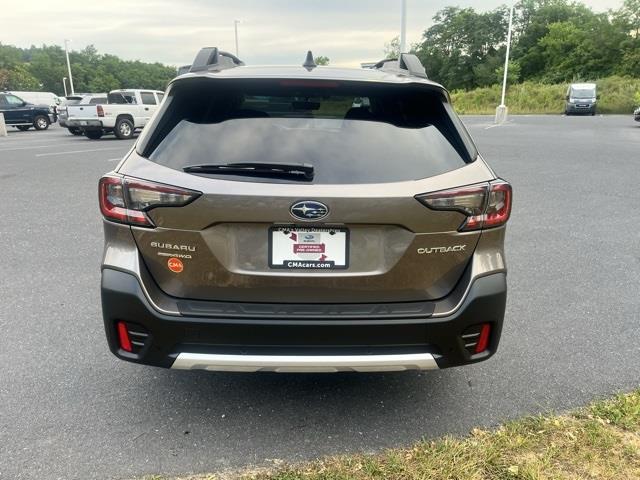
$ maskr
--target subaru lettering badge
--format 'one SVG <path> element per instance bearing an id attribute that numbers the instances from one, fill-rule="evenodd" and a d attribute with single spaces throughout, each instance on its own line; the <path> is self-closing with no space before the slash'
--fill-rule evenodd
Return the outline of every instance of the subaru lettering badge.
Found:
<path id="1" fill-rule="evenodd" d="M 291 205 L 290 212 L 294 218 L 307 221 L 319 220 L 327 216 L 329 212 L 328 207 L 322 203 L 315 201 L 301 201 Z"/>

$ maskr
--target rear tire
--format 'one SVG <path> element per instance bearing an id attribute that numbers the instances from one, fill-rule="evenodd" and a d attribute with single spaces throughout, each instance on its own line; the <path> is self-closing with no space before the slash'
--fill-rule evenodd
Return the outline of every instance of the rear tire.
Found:
<path id="1" fill-rule="evenodd" d="M 40 116 L 36 116 L 33 122 L 33 125 L 36 130 L 44 130 L 48 129 L 50 125 L 50 121 L 49 118 L 43 115 L 38 115 Z"/>
<path id="2" fill-rule="evenodd" d="M 123 139 L 123 140 L 132 138 L 134 134 L 134 126 L 132 121 L 126 118 L 122 118 L 117 120 L 114 131 L 115 136 L 119 139 Z"/>
<path id="3" fill-rule="evenodd" d="M 100 139 L 102 137 L 103 133 L 102 131 L 96 130 L 88 130 L 90 131 L 85 131 L 84 134 L 87 138 L 94 140 Z"/>
<path id="4" fill-rule="evenodd" d="M 32 127 L 28 125 L 19 125 L 21 126 L 16 126 L 17 129 L 21 131 L 26 131 L 30 129 Z"/>
<path id="5" fill-rule="evenodd" d="M 68 130 L 71 134 L 78 136 L 82 135 L 82 131 L 79 128 L 75 127 L 69 127 Z"/>

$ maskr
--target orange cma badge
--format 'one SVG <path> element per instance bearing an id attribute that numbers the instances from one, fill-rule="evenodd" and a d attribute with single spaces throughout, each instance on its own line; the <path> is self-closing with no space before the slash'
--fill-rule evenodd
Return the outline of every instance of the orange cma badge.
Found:
<path id="1" fill-rule="evenodd" d="M 180 259 L 174 257 L 170 258 L 169 258 L 167 263 L 168 267 L 172 272 L 176 273 L 180 273 L 182 272 L 184 268 L 183 263 Z"/>

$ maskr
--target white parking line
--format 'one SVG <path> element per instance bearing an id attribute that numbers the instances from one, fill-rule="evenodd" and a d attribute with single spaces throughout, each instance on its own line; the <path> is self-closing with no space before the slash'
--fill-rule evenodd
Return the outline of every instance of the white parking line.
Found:
<path id="1" fill-rule="evenodd" d="M 117 161 L 122 160 L 122 157 L 116 157 L 118 158 L 107 159 L 106 161 L 110 162 L 114 162 Z"/>
<path id="2" fill-rule="evenodd" d="M 77 142 L 64 142 L 60 143 L 47 145 L 25 146 L 20 147 L 0 148 L 0 152 L 11 151 L 31 149 L 50 148 L 55 148 L 59 146 L 60 145 L 77 144 Z"/>
<path id="3" fill-rule="evenodd" d="M 113 150 L 121 150 L 123 147 L 112 147 L 114 148 L 91 149 L 80 150 L 48 153 L 37 154 L 34 156 L 38 157 L 53 156 L 69 154 L 83 153 L 92 152 L 104 151 Z"/>
<path id="4" fill-rule="evenodd" d="M 31 142 L 44 141 L 51 141 L 54 137 L 51 135 L 25 135 L 21 135 L 15 136 L 10 135 L 1 139 L 0 142 L 14 142 L 27 141 Z M 66 138 L 74 138 L 69 136 Z"/>
<path id="5" fill-rule="evenodd" d="M 496 124 L 490 125 L 484 128 L 486 130 L 491 129 L 497 127 L 502 127 L 513 126 L 514 124 L 512 121 L 508 120 L 501 124 Z"/>

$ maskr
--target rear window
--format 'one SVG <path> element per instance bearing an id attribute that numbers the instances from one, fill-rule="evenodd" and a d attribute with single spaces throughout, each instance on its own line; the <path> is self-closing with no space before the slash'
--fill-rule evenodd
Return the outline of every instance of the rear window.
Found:
<path id="1" fill-rule="evenodd" d="M 82 97 L 77 97 L 75 98 L 68 98 L 64 100 L 64 105 L 68 105 L 68 106 L 80 104 L 82 101 Z"/>
<path id="2" fill-rule="evenodd" d="M 141 96 L 142 103 L 146 105 L 156 105 L 156 99 L 153 93 L 151 92 L 141 92 L 140 96 Z"/>
<path id="3" fill-rule="evenodd" d="M 415 87 L 328 81 L 266 80 L 243 81 L 200 80 L 178 83 L 171 89 L 159 115 L 145 131 L 138 144 L 138 153 L 161 165 L 180 170 L 189 165 L 249 162 L 305 163 L 313 165 L 315 173 L 313 183 L 324 184 L 381 183 L 420 179 L 440 174 L 461 167 L 476 156 L 471 143 L 440 92 Z M 288 182 L 292 181 L 212 174 L 208 176 L 240 181 Z"/>
<path id="4" fill-rule="evenodd" d="M 133 92 L 112 92 L 108 94 L 108 103 L 115 104 L 137 104 L 135 93 Z"/>

